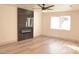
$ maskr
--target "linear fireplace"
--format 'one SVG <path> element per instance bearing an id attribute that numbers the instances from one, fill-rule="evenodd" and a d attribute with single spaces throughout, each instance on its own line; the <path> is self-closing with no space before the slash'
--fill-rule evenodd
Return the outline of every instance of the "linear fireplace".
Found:
<path id="1" fill-rule="evenodd" d="M 26 9 L 18 8 L 18 41 L 27 39 L 32 38 L 33 38 L 33 11 L 27 10 Z"/>

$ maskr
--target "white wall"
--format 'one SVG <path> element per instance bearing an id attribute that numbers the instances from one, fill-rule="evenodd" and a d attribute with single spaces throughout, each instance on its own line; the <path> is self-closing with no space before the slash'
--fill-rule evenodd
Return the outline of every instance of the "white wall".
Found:
<path id="1" fill-rule="evenodd" d="M 41 16 L 42 18 L 41 10 L 37 9 L 34 9 L 34 37 L 36 37 L 40 35 L 42 35 L 42 28 L 41 30 L 42 26 L 42 20 Z"/>
<path id="2" fill-rule="evenodd" d="M 17 6 L 13 5 L 0 5 L 0 45 L 7 44 L 8 43 L 17 42 Z M 41 31 L 42 27 L 42 22 L 41 15 L 41 11 L 42 10 L 36 9 L 34 11 L 34 35 L 33 33 L 34 37 L 36 37 L 42 34 L 42 29 Z M 28 7 L 27 8 L 28 10 Z"/>
<path id="3" fill-rule="evenodd" d="M 43 23 L 43 35 L 49 36 L 62 38 L 67 39 L 74 40 L 78 40 L 79 42 L 79 12 L 60 12 L 56 13 L 44 13 L 42 14 L 43 18 L 42 17 Z M 50 20 L 51 16 L 62 16 L 64 15 L 68 16 L 67 15 L 71 16 L 71 30 L 69 31 L 62 30 L 58 30 L 50 29 Z"/>
<path id="4" fill-rule="evenodd" d="M 17 41 L 17 8 L 13 6 L 5 5 L 0 5 L 0 45 L 8 43 L 15 42 Z"/>
<path id="5" fill-rule="evenodd" d="M 0 5 L 0 45 L 7 44 L 8 43 L 17 42 L 17 6 L 13 5 Z M 42 24 L 40 23 L 42 23 L 41 19 L 42 21 L 41 16 L 41 11 L 39 9 L 35 9 L 34 12 L 34 35 L 33 33 L 34 37 L 40 36 L 38 35 L 41 35 L 41 33 L 42 29 L 41 31 Z M 28 10 L 28 7 L 27 8 Z"/>

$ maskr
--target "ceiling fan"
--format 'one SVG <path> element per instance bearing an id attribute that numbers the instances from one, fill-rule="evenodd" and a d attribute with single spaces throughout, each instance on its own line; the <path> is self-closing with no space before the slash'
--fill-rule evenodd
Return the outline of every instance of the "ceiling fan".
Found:
<path id="1" fill-rule="evenodd" d="M 49 8 L 56 6 L 54 5 L 46 6 L 46 4 L 38 4 L 39 8 L 40 6 L 42 10 L 54 10 Z"/>

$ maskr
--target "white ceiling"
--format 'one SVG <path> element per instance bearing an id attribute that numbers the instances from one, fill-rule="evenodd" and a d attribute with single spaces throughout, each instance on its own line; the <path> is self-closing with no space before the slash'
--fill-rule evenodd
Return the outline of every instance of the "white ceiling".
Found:
<path id="1" fill-rule="evenodd" d="M 79 4 L 71 4 L 73 5 L 65 4 L 53 4 L 56 6 L 50 8 L 54 10 L 46 10 L 49 12 L 59 12 L 62 11 L 60 12 L 65 11 L 79 11 Z M 15 6 L 22 8 L 31 10 L 38 9 L 42 9 L 36 4 L 18 4 Z M 49 6 L 51 4 L 46 4 L 46 6 Z M 51 5 L 53 5 L 52 3 Z"/>

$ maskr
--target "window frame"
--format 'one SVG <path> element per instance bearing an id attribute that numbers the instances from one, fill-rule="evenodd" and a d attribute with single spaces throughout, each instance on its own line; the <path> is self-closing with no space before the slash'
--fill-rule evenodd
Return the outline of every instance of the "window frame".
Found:
<path id="1" fill-rule="evenodd" d="M 71 20 L 71 16 L 67 15 L 65 16 L 52 16 L 50 20 L 50 28 L 54 30 L 63 30 L 70 31 L 71 29 Z M 70 27 L 69 29 L 64 29 L 60 26 L 62 26 L 61 21 L 61 17 L 68 17 L 66 16 L 70 17 L 69 21 L 70 21 L 69 27 Z M 53 17 L 59 17 L 59 28 L 55 28 L 51 27 L 51 21 Z"/>

